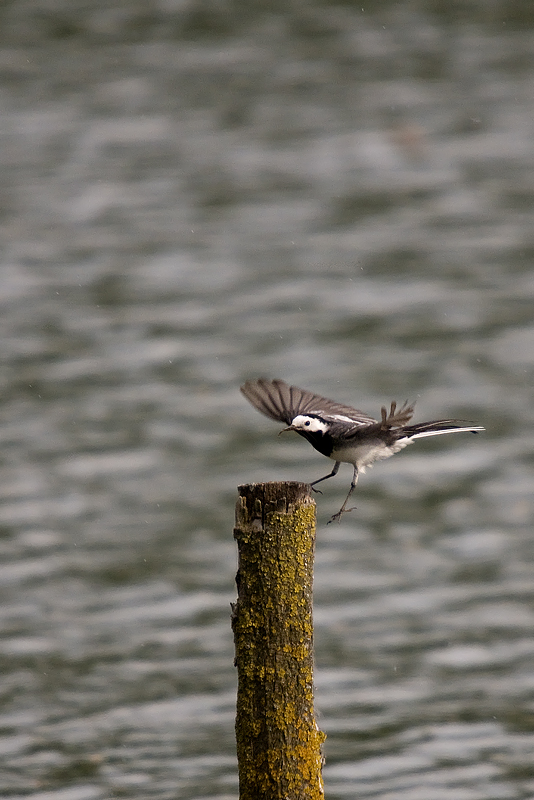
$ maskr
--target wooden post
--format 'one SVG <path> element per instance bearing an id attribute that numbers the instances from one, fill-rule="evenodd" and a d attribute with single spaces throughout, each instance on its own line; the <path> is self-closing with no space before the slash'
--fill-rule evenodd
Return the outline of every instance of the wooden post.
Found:
<path id="1" fill-rule="evenodd" d="M 321 747 L 325 737 L 316 724 L 313 703 L 313 645 L 312 590 L 315 537 L 315 503 L 311 498 L 309 485 L 294 482 L 240 485 L 234 535 L 238 544 L 239 566 L 236 578 L 238 597 L 232 616 L 238 674 L 236 729 L 240 800 L 319 800 L 324 798 Z"/>

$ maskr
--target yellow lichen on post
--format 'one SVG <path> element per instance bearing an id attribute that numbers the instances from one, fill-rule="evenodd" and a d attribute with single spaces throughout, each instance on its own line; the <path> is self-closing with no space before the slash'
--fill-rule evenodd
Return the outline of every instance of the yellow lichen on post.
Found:
<path id="1" fill-rule="evenodd" d="M 313 703 L 313 644 L 312 591 L 315 538 L 315 507 L 307 483 L 282 483 L 254 484 L 239 487 L 240 495 L 237 503 L 235 537 L 238 543 L 239 567 L 237 575 L 238 599 L 233 608 L 232 625 L 234 632 L 238 678 L 236 730 L 240 791 L 240 800 L 321 800 L 324 796 L 322 777 L 322 744 L 325 737 L 316 724 Z"/>

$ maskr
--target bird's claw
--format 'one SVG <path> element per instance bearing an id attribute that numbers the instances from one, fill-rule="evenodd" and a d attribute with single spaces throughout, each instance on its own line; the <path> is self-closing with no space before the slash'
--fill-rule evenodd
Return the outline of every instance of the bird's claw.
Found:
<path id="1" fill-rule="evenodd" d="M 327 524 L 329 524 L 335 521 L 340 521 L 341 517 L 344 513 L 348 513 L 354 510 L 358 507 L 353 507 L 349 509 L 346 509 L 342 508 L 328 520 Z"/>
<path id="2" fill-rule="evenodd" d="M 314 488 L 312 484 L 311 487 L 312 491 L 319 494 L 323 494 L 322 491 L 315 488 Z"/>

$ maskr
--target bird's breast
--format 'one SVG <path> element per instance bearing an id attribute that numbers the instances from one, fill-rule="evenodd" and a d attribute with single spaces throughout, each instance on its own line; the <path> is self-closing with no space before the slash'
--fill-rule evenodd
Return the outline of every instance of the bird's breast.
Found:
<path id="1" fill-rule="evenodd" d="M 328 457 L 332 457 L 333 445 L 333 439 L 328 433 L 304 431 L 296 431 L 302 436 L 320 453 Z"/>

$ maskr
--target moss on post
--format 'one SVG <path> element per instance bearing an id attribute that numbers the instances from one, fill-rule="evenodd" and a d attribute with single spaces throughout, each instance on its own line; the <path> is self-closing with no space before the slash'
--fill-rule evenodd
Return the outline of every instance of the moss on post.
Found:
<path id="1" fill-rule="evenodd" d="M 240 800 L 319 800 L 323 798 L 321 747 L 325 737 L 316 724 L 313 703 L 313 645 L 312 590 L 315 537 L 315 503 L 311 498 L 308 484 L 289 482 L 240 486 L 234 534 L 238 544 L 239 566 L 237 575 L 238 599 L 233 608 L 232 625 L 234 632 L 238 678 L 236 730 L 240 791 Z"/>

